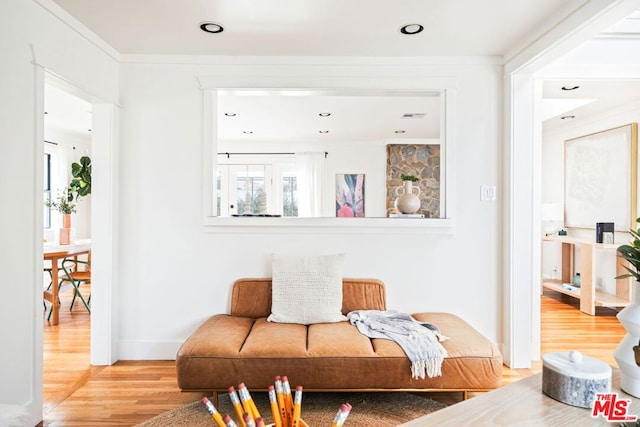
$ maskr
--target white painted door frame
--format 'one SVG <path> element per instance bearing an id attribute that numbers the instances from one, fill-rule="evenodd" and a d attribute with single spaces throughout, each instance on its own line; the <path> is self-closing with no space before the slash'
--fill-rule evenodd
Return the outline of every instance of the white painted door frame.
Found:
<path id="1" fill-rule="evenodd" d="M 118 361 L 117 342 L 117 318 L 115 314 L 117 297 L 117 277 L 113 262 L 117 257 L 117 191 L 117 164 L 118 106 L 100 101 L 96 96 L 79 89 L 74 84 L 46 71 L 43 67 L 36 67 L 35 91 L 37 99 L 44 99 L 45 74 L 47 81 L 54 81 L 65 90 L 92 103 L 92 204 L 91 225 L 92 247 L 92 303 L 91 326 L 91 365 L 109 365 Z M 36 109 L 36 129 L 35 152 L 41 159 L 43 150 L 41 137 L 44 133 L 44 105 L 40 102 Z M 41 355 L 43 350 L 41 338 L 36 343 L 36 353 Z M 36 336 L 42 336 L 41 324 Z M 42 378 L 42 364 L 38 376 Z M 42 187 L 37 195 L 41 199 Z M 42 216 L 41 209 L 37 214 Z M 41 217 L 37 223 L 42 223 Z"/>
<path id="2" fill-rule="evenodd" d="M 117 193 L 118 137 L 118 107 L 112 104 L 93 101 L 92 106 L 93 119 L 92 128 L 92 215 L 91 221 L 92 249 L 92 273 L 91 356 L 91 365 L 110 365 L 118 361 L 118 319 L 117 315 L 118 277 L 115 266 L 118 250 L 117 240 L 118 210 Z"/>
<path id="3" fill-rule="evenodd" d="M 504 168 L 503 183 L 505 190 L 503 241 L 503 354 L 505 363 L 512 368 L 531 368 L 531 360 L 540 360 L 540 252 L 541 248 L 540 209 L 541 124 L 536 115 L 536 102 L 540 97 L 534 73 L 633 12 L 640 8 L 640 0 L 590 0 L 583 3 L 567 16 L 506 61 L 504 73 L 504 143 L 503 162 Z"/>

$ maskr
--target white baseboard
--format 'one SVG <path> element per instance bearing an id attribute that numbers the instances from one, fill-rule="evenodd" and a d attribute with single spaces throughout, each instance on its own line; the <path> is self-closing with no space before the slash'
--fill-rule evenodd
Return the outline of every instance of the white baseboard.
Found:
<path id="1" fill-rule="evenodd" d="M 177 352 L 183 341 L 119 341 L 119 360 L 175 360 Z"/>

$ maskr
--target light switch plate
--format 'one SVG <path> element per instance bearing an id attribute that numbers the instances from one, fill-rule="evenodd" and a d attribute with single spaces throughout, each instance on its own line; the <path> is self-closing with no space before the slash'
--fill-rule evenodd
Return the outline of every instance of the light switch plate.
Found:
<path id="1" fill-rule="evenodd" d="M 496 199 L 496 186 L 481 186 L 481 193 L 480 200 L 483 201 L 495 201 Z"/>

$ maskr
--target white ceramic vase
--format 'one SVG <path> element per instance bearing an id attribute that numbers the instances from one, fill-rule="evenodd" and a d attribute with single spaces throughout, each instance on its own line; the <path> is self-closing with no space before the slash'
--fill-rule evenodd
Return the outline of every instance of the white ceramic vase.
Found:
<path id="1" fill-rule="evenodd" d="M 627 393 L 635 397 L 640 398 L 640 282 L 633 281 L 632 298 L 631 303 L 617 314 L 617 317 L 625 328 L 627 333 L 614 352 L 614 357 L 621 371 L 621 389 Z"/>
<path id="2" fill-rule="evenodd" d="M 403 181 L 403 187 L 396 188 L 396 193 L 398 196 L 395 201 L 395 206 L 397 210 L 403 214 L 414 214 L 419 210 L 420 206 L 420 201 L 418 197 L 420 193 L 420 189 L 417 187 L 413 187 L 412 181 Z M 418 190 L 415 195 L 413 189 Z M 401 189 L 403 193 L 399 193 Z"/>

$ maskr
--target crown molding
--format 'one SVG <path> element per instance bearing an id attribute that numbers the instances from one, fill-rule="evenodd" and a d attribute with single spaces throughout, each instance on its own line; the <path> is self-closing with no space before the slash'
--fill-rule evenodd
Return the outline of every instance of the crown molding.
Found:
<path id="1" fill-rule="evenodd" d="M 119 62 L 121 61 L 121 54 L 95 33 L 74 17 L 52 0 L 32 0 L 37 4 L 50 13 L 61 22 L 80 36 L 89 42 L 109 56 Z"/>

